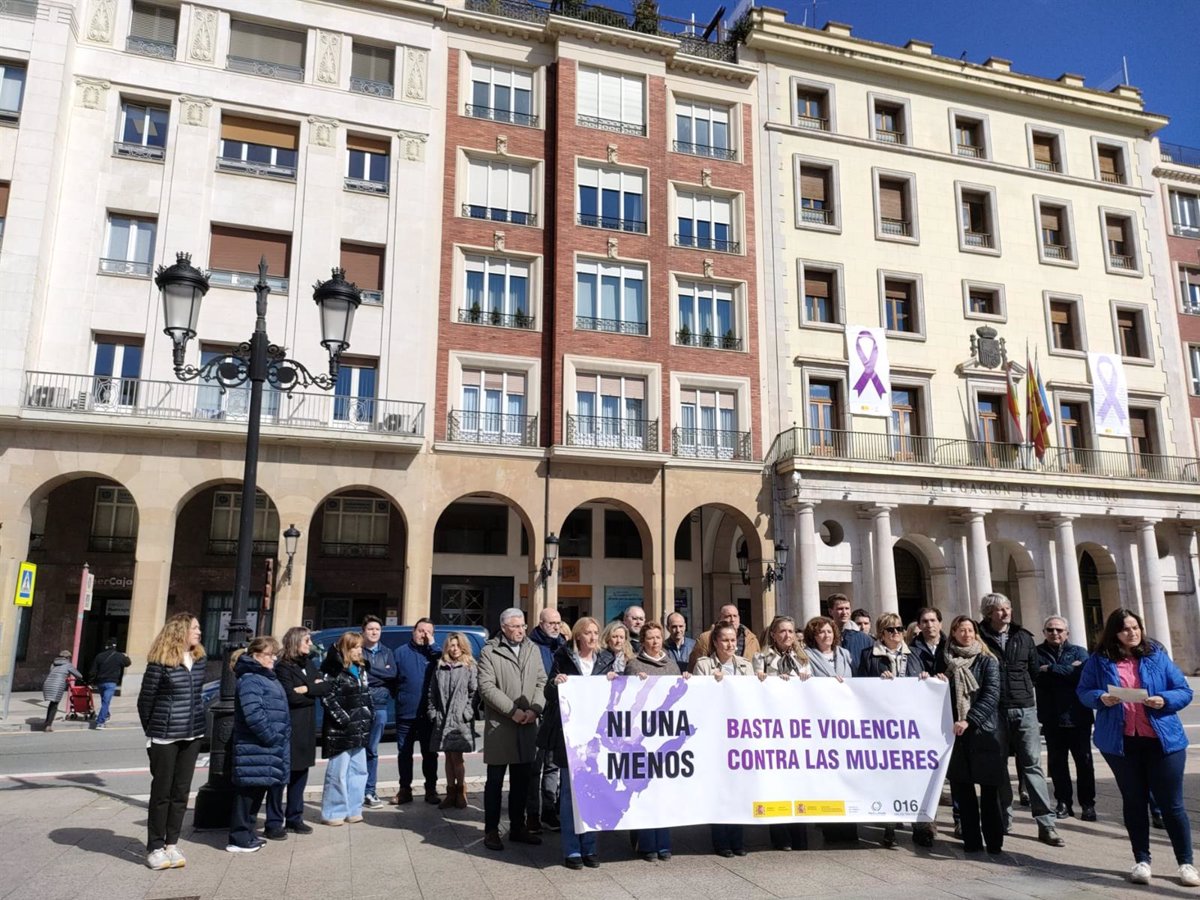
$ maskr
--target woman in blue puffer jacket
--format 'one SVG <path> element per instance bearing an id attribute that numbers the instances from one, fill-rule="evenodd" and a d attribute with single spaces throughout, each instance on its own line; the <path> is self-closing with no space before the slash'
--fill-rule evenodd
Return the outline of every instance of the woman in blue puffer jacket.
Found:
<path id="1" fill-rule="evenodd" d="M 255 835 L 255 821 L 267 790 L 275 792 L 279 801 L 290 774 L 290 752 L 291 720 L 286 693 L 275 674 L 274 665 L 282 647 L 274 637 L 255 637 L 243 653 L 233 660 L 237 683 L 233 736 L 232 779 L 237 789 L 233 806 L 227 852 L 256 852 L 265 842 Z M 286 839 L 286 833 L 269 835 L 274 839 Z"/>
<path id="2" fill-rule="evenodd" d="M 1136 860 L 1128 878 L 1135 884 L 1149 884 L 1151 879 L 1148 804 L 1151 791 L 1159 803 L 1177 860 L 1179 881 L 1186 886 L 1200 886 L 1200 874 L 1194 866 L 1190 826 L 1183 800 L 1183 777 L 1188 741 L 1177 713 L 1192 702 L 1193 693 L 1184 676 L 1161 645 L 1147 637 L 1140 616 L 1131 609 L 1117 609 L 1107 619 L 1096 650 L 1083 666 L 1076 694 L 1084 705 L 1097 711 L 1093 740 L 1114 773 L 1123 801 L 1123 818 Z M 1140 689 L 1147 695 L 1138 702 L 1125 702 L 1109 688 Z"/>

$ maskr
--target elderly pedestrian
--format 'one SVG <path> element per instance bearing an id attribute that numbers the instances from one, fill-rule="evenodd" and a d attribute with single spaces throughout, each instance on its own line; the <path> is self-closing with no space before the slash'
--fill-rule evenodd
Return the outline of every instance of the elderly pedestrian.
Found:
<path id="1" fill-rule="evenodd" d="M 442 800 L 437 792 L 438 752 L 431 748 L 430 721 L 427 707 L 430 683 L 441 652 L 435 643 L 433 622 L 427 618 L 420 618 L 415 624 L 408 641 L 396 648 L 393 654 L 396 676 L 395 702 L 396 706 L 396 735 L 398 754 L 399 788 L 392 802 L 398 805 L 413 802 L 412 790 L 414 750 L 420 749 L 425 803 L 438 804 Z"/>
<path id="2" fill-rule="evenodd" d="M 205 678 L 204 655 L 200 623 L 189 613 L 178 613 L 168 618 L 150 648 L 137 702 L 139 718 L 146 736 L 151 782 L 147 821 L 147 866 L 155 870 L 184 867 L 187 861 L 177 847 L 205 725 L 205 711 L 201 697 Z"/>
<path id="3" fill-rule="evenodd" d="M 719 682 L 725 677 L 750 676 L 754 674 L 753 666 L 749 661 L 737 654 L 738 634 L 737 628 L 731 624 L 719 624 L 712 630 L 712 653 L 696 661 L 694 675 L 699 677 L 710 676 Z M 710 826 L 713 848 L 716 854 L 726 858 L 746 855 L 743 825 L 717 823 Z"/>
<path id="4" fill-rule="evenodd" d="M 1123 820 L 1136 861 L 1128 878 L 1134 884 L 1149 884 L 1152 876 L 1148 818 L 1150 791 L 1159 804 L 1178 866 L 1178 879 L 1183 886 L 1200 886 L 1200 875 L 1194 865 L 1191 829 L 1183 795 L 1188 740 L 1178 713 L 1194 699 L 1192 689 L 1163 646 L 1146 635 L 1141 617 L 1132 609 L 1116 609 L 1106 620 L 1095 654 L 1083 665 L 1077 692 L 1082 703 L 1096 711 L 1095 742 L 1114 775 L 1122 795 Z M 1131 697 L 1112 694 L 1111 687 L 1140 692 Z"/>
<path id="5" fill-rule="evenodd" d="M 258 852 L 265 842 L 255 834 L 255 820 L 267 792 L 276 795 L 273 801 L 278 809 L 291 771 L 290 760 L 291 722 L 287 694 L 274 672 L 274 666 L 281 649 L 279 642 L 271 635 L 252 638 L 244 652 L 240 651 L 230 661 L 237 679 L 232 745 L 232 780 L 236 788 L 232 809 L 227 851 L 235 853 Z M 273 839 L 287 839 L 285 830 L 273 830 Z"/>
<path id="6" fill-rule="evenodd" d="M 794 619 L 788 616 L 776 616 L 769 628 L 766 637 L 766 648 L 753 656 L 752 664 L 754 672 L 760 681 L 769 676 L 778 676 L 785 680 L 793 676 L 806 681 L 812 674 L 811 665 L 803 643 L 803 639 L 798 633 Z"/>
<path id="7" fill-rule="evenodd" d="M 1009 599 L 1001 593 L 990 593 L 982 597 L 979 635 L 999 661 L 1001 675 L 1000 715 L 1006 756 L 1015 750 L 1019 776 L 1024 776 L 1030 798 L 1031 812 L 1038 826 L 1038 841 L 1051 846 L 1062 846 L 1066 843 L 1055 828 L 1054 812 L 1050 805 L 1048 786 L 1040 761 L 1041 736 L 1037 715 L 1034 681 L 1038 673 L 1038 658 L 1035 641 L 1031 633 L 1012 622 L 1012 608 Z M 1005 832 L 1010 831 L 1012 822 L 1012 783 L 1006 778 L 1001 788 L 1001 799 L 1005 815 Z"/>
<path id="8" fill-rule="evenodd" d="M 528 833 L 525 817 L 530 774 L 536 750 L 538 716 L 542 713 L 547 676 L 538 648 L 527 639 L 524 613 L 519 608 L 508 608 L 500 615 L 500 634 L 488 641 L 481 652 L 478 667 L 479 690 L 485 716 L 484 761 L 487 767 L 485 790 L 485 846 L 495 852 L 505 849 L 499 831 L 501 815 L 503 780 L 507 769 L 510 789 L 509 798 L 510 841 L 538 845 L 542 837 Z"/>
<path id="9" fill-rule="evenodd" d="M 664 643 L 664 648 L 675 660 L 681 671 L 686 671 L 690 657 L 695 645 L 695 640 L 687 635 L 687 622 L 685 617 L 677 612 L 673 612 L 666 618 L 667 638 Z"/>
<path id="10" fill-rule="evenodd" d="M 82 681 L 82 676 L 78 669 L 72 664 L 72 656 L 70 651 L 64 650 L 59 652 L 54 660 L 44 681 L 42 690 L 43 698 L 48 704 L 46 715 L 43 727 L 43 732 L 52 732 L 59 704 L 67 689 L 68 675 Z"/>
<path id="11" fill-rule="evenodd" d="M 427 715 L 431 724 L 430 746 L 435 753 L 441 751 L 444 755 L 447 786 L 445 799 L 439 804 L 442 809 L 467 807 L 464 754 L 475 750 L 474 718 L 478 703 L 478 674 L 469 639 L 464 633 L 456 632 L 447 637 L 431 681 Z"/>
<path id="12" fill-rule="evenodd" d="M 646 621 L 646 614 L 643 607 L 636 605 L 631 605 L 624 610 L 621 617 L 621 621 L 625 626 L 628 634 L 631 658 L 640 652 L 640 632 Z"/>
<path id="13" fill-rule="evenodd" d="M 565 866 L 570 869 L 595 868 L 599 866 L 596 832 L 576 833 L 570 786 L 570 770 L 559 708 L 558 687 L 571 678 L 585 676 L 603 676 L 610 680 L 617 676 L 613 668 L 614 657 L 611 652 L 600 648 L 600 626 L 595 618 L 582 617 L 576 621 L 569 641 L 556 651 L 549 679 L 545 689 L 546 702 L 544 716 L 547 728 L 538 738 L 547 740 L 549 750 L 561 773 L 559 821 L 561 825 L 561 845 Z"/>
<path id="14" fill-rule="evenodd" d="M 283 638 L 281 654 L 275 665 L 275 674 L 286 693 L 291 721 L 290 770 L 286 787 L 286 806 L 282 805 L 282 792 L 267 792 L 265 838 L 275 840 L 285 837 L 287 831 L 299 834 L 310 834 L 314 829 L 303 820 L 305 790 L 310 769 L 316 763 L 316 703 L 332 691 L 334 685 L 319 669 L 313 657 L 311 634 L 307 628 L 297 626 L 288 629 Z"/>
<path id="15" fill-rule="evenodd" d="M 1077 692 L 1082 667 L 1088 658 L 1087 649 L 1069 642 L 1069 627 L 1066 619 L 1060 616 L 1051 616 L 1045 620 L 1043 628 L 1044 642 L 1037 646 L 1038 672 L 1035 682 L 1038 718 L 1047 747 L 1048 768 L 1057 804 L 1055 815 L 1057 820 L 1074 817 L 1073 788 L 1068 761 L 1069 756 L 1074 758 L 1082 821 L 1096 821 L 1096 788 L 1091 746 L 1091 735 L 1094 718 L 1092 710 L 1079 700 Z"/>
<path id="16" fill-rule="evenodd" d="M 614 655 L 613 671 L 618 674 L 623 674 L 628 661 L 633 657 L 627 627 L 621 621 L 608 622 L 601 635 L 601 643 L 604 648 Z"/>
<path id="17" fill-rule="evenodd" d="M 718 619 L 712 629 L 701 634 L 696 640 L 696 644 L 689 658 L 689 669 L 696 674 L 696 665 L 699 660 L 713 653 L 712 641 L 714 632 L 718 626 L 730 626 L 734 628 L 737 636 L 736 647 L 736 655 L 750 661 L 761 649 L 760 643 L 754 633 L 741 623 L 739 610 L 736 604 L 726 604 L 720 608 Z"/>
<path id="18" fill-rule="evenodd" d="M 346 631 L 328 653 L 322 668 L 333 686 L 323 700 L 323 753 L 327 761 L 322 797 L 321 824 L 334 827 L 363 821 L 362 812 L 368 775 L 367 752 L 376 713 L 363 652 L 363 634 Z"/>
<path id="19" fill-rule="evenodd" d="M 110 717 L 110 708 L 111 702 L 123 678 L 124 670 L 132 664 L 130 658 L 119 650 L 116 640 L 109 640 L 106 644 L 104 650 L 93 659 L 89 672 L 88 682 L 99 692 L 101 699 L 100 708 L 97 715 L 95 729 L 104 730 Z"/>
<path id="20" fill-rule="evenodd" d="M 559 801 L 559 769 L 548 750 L 548 742 L 541 733 L 550 726 L 543 715 L 538 722 L 539 738 L 530 778 L 530 786 L 527 804 L 526 826 L 531 834 L 541 834 L 544 827 L 553 832 L 559 829 L 558 805 Z M 540 612 L 538 625 L 529 631 L 529 639 L 538 647 L 548 679 L 552 668 L 554 653 L 567 642 L 561 633 L 563 621 L 557 608 L 547 607 Z"/>

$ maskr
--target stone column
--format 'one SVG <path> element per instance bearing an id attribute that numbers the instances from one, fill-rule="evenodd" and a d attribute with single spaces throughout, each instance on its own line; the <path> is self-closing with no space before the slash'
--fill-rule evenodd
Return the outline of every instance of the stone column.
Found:
<path id="1" fill-rule="evenodd" d="M 1169 656 L 1172 651 L 1172 642 L 1154 526 L 1157 520 L 1142 519 L 1135 522 L 1138 538 L 1141 582 L 1146 629 L 1151 637 L 1163 645 Z"/>
<path id="2" fill-rule="evenodd" d="M 967 527 L 967 536 L 969 569 L 970 601 L 968 605 L 971 610 L 977 608 L 983 596 L 991 592 L 992 584 L 985 523 L 985 515 L 990 510 L 970 509 L 963 513 L 963 520 Z"/>
<path id="3" fill-rule="evenodd" d="M 407 557 L 400 617 L 401 623 L 412 623 L 421 617 L 429 615 L 431 604 L 432 558 L 432 530 L 425 530 L 410 526 L 406 539 L 406 553 Z M 488 623 L 489 629 L 492 623 Z"/>
<path id="4" fill-rule="evenodd" d="M 815 504 L 808 502 L 801 502 L 795 506 L 795 535 L 796 545 L 793 550 L 794 570 L 798 587 L 800 614 L 799 621 L 806 622 L 812 618 L 821 614 L 820 605 L 815 519 Z"/>
<path id="5" fill-rule="evenodd" d="M 1072 634 L 1082 637 L 1086 636 L 1087 626 L 1080 582 L 1073 523 L 1075 516 L 1063 515 L 1050 519 L 1055 529 L 1056 560 L 1059 579 L 1059 598 L 1060 608 L 1055 612 L 1066 617 Z"/>
<path id="6" fill-rule="evenodd" d="M 875 504 L 868 511 L 873 521 L 875 610 L 875 614 L 898 611 L 898 602 L 893 551 L 893 537 L 891 529 L 890 512 L 894 505 L 886 504 Z"/>

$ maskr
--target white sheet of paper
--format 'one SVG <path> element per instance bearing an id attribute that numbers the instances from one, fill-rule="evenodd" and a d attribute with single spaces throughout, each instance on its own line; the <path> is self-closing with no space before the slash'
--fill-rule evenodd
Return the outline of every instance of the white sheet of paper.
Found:
<path id="1" fill-rule="evenodd" d="M 1108 685 L 1108 693 L 1125 703 L 1139 703 L 1147 699 L 1149 695 L 1147 690 L 1143 689 L 1125 688 L 1114 685 Z"/>

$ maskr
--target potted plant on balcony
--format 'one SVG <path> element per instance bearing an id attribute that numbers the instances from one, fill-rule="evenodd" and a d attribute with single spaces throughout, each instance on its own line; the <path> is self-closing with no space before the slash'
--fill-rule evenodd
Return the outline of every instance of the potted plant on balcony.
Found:
<path id="1" fill-rule="evenodd" d="M 502 314 L 501 310 L 493 308 L 490 312 L 490 321 L 492 325 L 500 326 L 502 319 Z"/>
<path id="2" fill-rule="evenodd" d="M 726 331 L 722 339 L 722 349 L 736 349 L 737 339 L 732 328 Z"/>
<path id="3" fill-rule="evenodd" d="M 481 313 L 481 309 L 477 301 L 472 303 L 468 313 L 469 322 L 476 323 L 480 322 Z"/>
<path id="4" fill-rule="evenodd" d="M 633 31 L 648 34 L 654 34 L 658 33 L 659 17 L 659 7 L 656 0 L 635 0 L 633 11 Z"/>
<path id="5" fill-rule="evenodd" d="M 527 316 L 523 311 L 517 310 L 514 314 L 514 327 L 524 329 L 529 328 L 531 323 L 531 317 Z"/>
<path id="6" fill-rule="evenodd" d="M 683 324 L 677 331 L 677 343 L 680 345 L 687 346 L 691 344 L 691 331 L 687 324 Z"/>
<path id="7" fill-rule="evenodd" d="M 710 328 L 706 327 L 702 337 L 702 346 L 710 349 L 713 345 L 714 337 Z"/>

